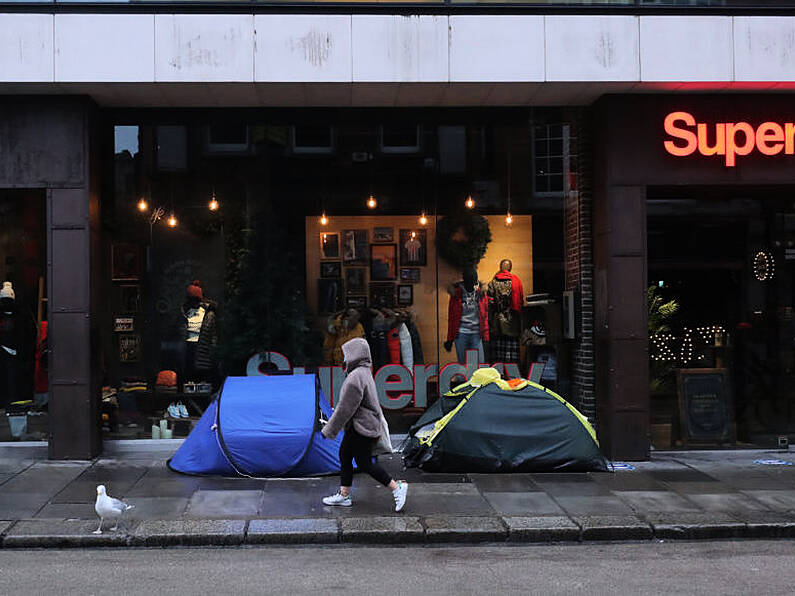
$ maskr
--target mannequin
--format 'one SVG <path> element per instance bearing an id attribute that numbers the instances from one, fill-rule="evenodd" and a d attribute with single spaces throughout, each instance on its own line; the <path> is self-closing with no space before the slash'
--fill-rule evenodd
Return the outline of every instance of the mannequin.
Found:
<path id="1" fill-rule="evenodd" d="M 448 314 L 448 329 L 447 340 L 444 345 L 448 353 L 455 342 L 458 363 L 466 364 L 466 351 L 472 349 L 477 350 L 479 355 L 479 363 L 485 363 L 484 343 L 489 341 L 490 336 L 488 314 L 488 300 L 482 283 L 478 281 L 476 271 L 473 266 L 463 271 L 463 281 L 454 284 L 447 289 L 450 295 Z"/>
<path id="2" fill-rule="evenodd" d="M 9 404 L 22 398 L 18 395 L 19 374 L 19 365 L 21 345 L 21 326 L 15 302 L 15 293 L 11 282 L 5 281 L 0 292 L 0 408 L 6 409 Z"/>
<path id="3" fill-rule="evenodd" d="M 183 382 L 188 381 L 214 381 L 214 372 L 216 367 L 217 323 L 214 303 L 204 298 L 200 280 L 194 280 L 192 284 L 188 286 L 182 312 L 185 320 L 185 362 Z"/>
<path id="4" fill-rule="evenodd" d="M 513 263 L 508 259 L 503 259 L 500 263 L 500 268 L 488 285 L 487 293 L 490 301 L 489 315 L 490 321 L 490 332 L 493 339 L 493 358 L 496 362 L 511 363 L 519 363 L 519 339 L 521 332 L 521 308 L 524 300 L 521 280 L 511 272 Z"/>

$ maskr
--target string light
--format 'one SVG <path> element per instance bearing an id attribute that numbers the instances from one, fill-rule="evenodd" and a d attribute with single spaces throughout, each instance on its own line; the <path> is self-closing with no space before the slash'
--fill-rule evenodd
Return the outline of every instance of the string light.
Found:
<path id="1" fill-rule="evenodd" d="M 507 226 L 511 226 L 513 221 L 513 218 L 510 212 L 511 211 L 509 211 L 506 216 L 505 221 L 505 225 Z"/>
<path id="2" fill-rule="evenodd" d="M 319 223 L 324 226 L 326 226 L 329 222 L 329 221 L 324 211 L 319 219 Z M 325 234 L 324 236 L 324 241 L 325 239 Z"/>
<path id="3" fill-rule="evenodd" d="M 210 202 L 209 201 L 208 207 L 210 211 L 217 211 L 219 208 L 219 204 L 215 197 L 214 193 L 213 195 Z"/>
<path id="4" fill-rule="evenodd" d="M 470 209 L 473 209 L 475 205 L 475 201 L 473 199 L 471 195 L 469 195 L 466 200 L 465 202 L 465 206 Z"/>
<path id="5" fill-rule="evenodd" d="M 419 221 L 420 225 L 424 226 L 428 224 L 428 219 L 425 211 L 422 211 Z"/>
<path id="6" fill-rule="evenodd" d="M 172 212 L 169 217 L 167 221 L 167 225 L 172 228 L 174 228 L 178 225 L 178 221 L 173 212 Z"/>
<path id="7" fill-rule="evenodd" d="M 367 207 L 371 209 L 375 209 L 377 205 L 377 202 L 373 195 L 371 194 L 368 199 L 366 205 L 367 203 Z"/>
<path id="8" fill-rule="evenodd" d="M 140 212 L 144 212 L 148 210 L 148 204 L 145 199 L 142 196 L 137 204 L 137 207 Z"/>
<path id="9" fill-rule="evenodd" d="M 411 231 L 411 235 L 410 233 L 411 239 L 415 239 L 417 234 L 416 233 L 415 231 Z"/>
<path id="10" fill-rule="evenodd" d="M 767 251 L 761 250 L 754 256 L 753 266 L 755 278 L 759 281 L 769 281 L 773 279 L 775 271 L 775 262 L 773 256 Z"/>

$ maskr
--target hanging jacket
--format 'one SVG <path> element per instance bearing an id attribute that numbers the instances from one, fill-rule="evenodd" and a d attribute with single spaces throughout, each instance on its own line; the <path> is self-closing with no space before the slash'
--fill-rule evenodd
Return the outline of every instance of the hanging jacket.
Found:
<path id="1" fill-rule="evenodd" d="M 216 366 L 216 351 L 218 340 L 218 330 L 216 309 L 216 305 L 212 302 L 205 302 L 201 304 L 205 308 L 205 313 L 199 333 L 194 359 L 194 365 L 196 369 L 203 370 L 213 370 Z"/>
<path id="2" fill-rule="evenodd" d="M 0 310 L 0 346 L 7 348 L 14 351 L 15 355 L 19 355 L 22 343 L 20 319 L 16 311 L 6 312 Z"/>
<path id="3" fill-rule="evenodd" d="M 401 349 L 399 331 L 397 327 L 390 329 L 387 335 L 387 340 L 389 363 L 392 364 L 401 364 Z"/>
<path id="4" fill-rule="evenodd" d="M 389 362 L 389 353 L 387 343 L 387 337 L 390 326 L 389 322 L 383 314 L 379 312 L 374 318 L 371 335 L 372 343 L 375 347 L 373 354 L 373 364 L 376 371 Z"/>
<path id="5" fill-rule="evenodd" d="M 414 364 L 424 364 L 424 357 L 421 343 L 421 339 L 417 327 L 413 321 L 409 320 L 407 323 L 408 330 L 410 334 L 412 346 L 412 351 Z"/>
<path id="6" fill-rule="evenodd" d="M 401 323 L 398 328 L 401 356 L 401 364 L 409 369 L 409 371 L 413 371 L 413 364 L 414 364 L 412 347 L 411 336 L 405 323 Z"/>
<path id="7" fill-rule="evenodd" d="M 463 293 L 462 282 L 459 282 L 447 288 L 450 295 L 448 310 L 448 326 L 447 341 L 454 341 L 458 335 L 463 311 Z M 490 340 L 488 313 L 488 299 L 483 284 L 479 282 L 477 293 L 480 334 L 481 340 L 487 342 Z"/>

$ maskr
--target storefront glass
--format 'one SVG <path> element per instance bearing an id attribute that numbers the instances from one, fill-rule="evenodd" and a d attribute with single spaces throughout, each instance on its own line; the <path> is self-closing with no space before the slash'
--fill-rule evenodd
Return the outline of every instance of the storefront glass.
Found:
<path id="1" fill-rule="evenodd" d="M 650 189 L 648 197 L 648 256 L 651 408 L 652 414 L 652 442 L 655 448 L 734 446 L 774 447 L 786 444 L 786 438 L 795 431 L 795 419 L 793 319 L 792 313 L 795 267 L 795 213 L 790 193 L 780 189 L 738 192 L 709 189 L 687 189 L 674 191 Z"/>
<path id="2" fill-rule="evenodd" d="M 103 345 L 104 355 L 103 427 L 107 438 L 181 437 L 186 435 L 227 375 L 317 373 L 324 391 L 333 401 L 343 377 L 340 345 L 350 337 L 363 336 L 370 342 L 376 379 L 393 432 L 403 432 L 440 393 L 481 364 L 501 363 L 507 376 L 527 376 L 534 361 L 541 382 L 564 392 L 568 388 L 568 351 L 560 330 L 560 300 L 563 289 L 563 161 L 563 138 L 570 130 L 552 115 L 497 110 L 485 121 L 481 114 L 410 111 L 353 111 L 271 114 L 266 122 L 246 114 L 208 112 L 178 122 L 157 118 L 113 118 L 115 149 L 112 196 L 103 199 L 103 218 L 109 262 L 105 288 L 109 297 Z"/>

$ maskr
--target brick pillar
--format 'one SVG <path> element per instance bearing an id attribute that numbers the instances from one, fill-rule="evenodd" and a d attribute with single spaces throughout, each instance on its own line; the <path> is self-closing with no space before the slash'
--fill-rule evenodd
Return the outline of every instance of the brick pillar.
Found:
<path id="1" fill-rule="evenodd" d="M 579 409 L 594 424 L 596 415 L 595 391 L 593 303 L 592 212 L 592 168 L 591 135 L 589 128 L 583 122 L 583 116 L 580 112 L 571 126 L 571 137 L 576 140 L 569 146 L 570 153 L 577 156 L 578 172 L 568 171 L 564 204 L 565 250 L 565 289 L 575 291 L 575 336 L 572 354 L 572 399 Z"/>

